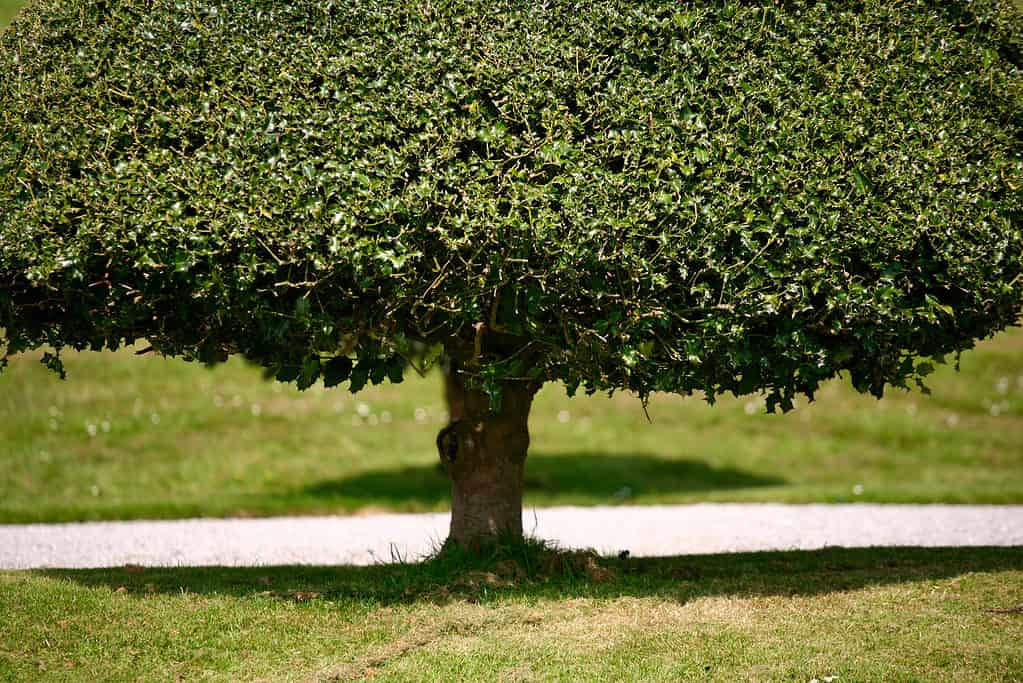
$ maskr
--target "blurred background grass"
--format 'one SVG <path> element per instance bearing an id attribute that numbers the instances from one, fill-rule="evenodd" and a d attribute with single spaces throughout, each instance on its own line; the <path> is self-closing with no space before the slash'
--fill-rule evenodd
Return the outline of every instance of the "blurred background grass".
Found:
<path id="1" fill-rule="evenodd" d="M 237 359 L 211 370 L 196 364 L 124 352 L 68 354 L 69 379 L 63 383 L 38 363 L 39 353 L 16 357 L 0 379 L 0 522 L 82 519 L 446 509 L 449 489 L 437 462 L 433 437 L 446 420 L 438 375 L 372 387 L 354 397 L 342 388 L 298 390 L 262 379 L 259 369 Z M 932 396 L 894 390 L 881 401 L 857 394 L 841 381 L 829 383 L 812 405 L 803 401 L 788 415 L 766 415 L 761 398 L 723 399 L 713 407 L 694 397 L 654 396 L 648 424 L 638 400 L 628 394 L 568 398 L 560 385 L 547 385 L 538 396 L 531 419 L 532 444 L 526 479 L 528 505 L 649 503 L 713 501 L 1022 503 L 1023 499 L 1023 332 L 1013 329 L 964 354 L 961 373 L 943 365 L 931 379 Z"/>
<path id="2" fill-rule="evenodd" d="M 9 22 L 15 15 L 22 4 L 22 0 L 0 0 L 0 29 L 8 24 Z"/>
<path id="3" fill-rule="evenodd" d="M 15 358 L 0 380 L 0 522 L 114 518 L 445 509 L 449 490 L 433 449 L 435 433 L 446 421 L 438 376 L 376 387 L 354 398 L 342 389 L 305 391 L 263 381 L 258 370 L 236 360 L 214 370 L 175 361 L 123 353 L 68 355 L 69 382 L 60 382 L 37 363 L 38 355 Z M 702 500 L 830 502 L 846 501 L 1023 503 L 1023 334 L 1018 328 L 988 341 L 963 357 L 961 374 L 943 366 L 932 379 L 933 396 L 894 391 L 881 401 L 858 395 L 841 382 L 829 384 L 814 404 L 803 403 L 790 415 L 765 416 L 761 399 L 730 399 L 711 408 L 696 398 L 656 397 L 649 409 L 654 424 L 648 424 L 638 401 L 631 396 L 567 398 L 560 386 L 547 386 L 537 399 L 531 424 L 533 445 L 527 469 L 527 505 L 692 502 Z M 20 2 L 0 0 L 0 26 L 12 18 Z"/>

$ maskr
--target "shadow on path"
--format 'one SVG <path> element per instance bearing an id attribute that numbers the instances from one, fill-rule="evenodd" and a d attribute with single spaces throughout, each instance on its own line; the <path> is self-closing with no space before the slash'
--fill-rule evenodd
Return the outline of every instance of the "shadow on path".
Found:
<path id="1" fill-rule="evenodd" d="M 137 595 L 190 593 L 228 595 L 240 598 L 268 596 L 289 600 L 321 599 L 362 601 L 380 605 L 420 601 L 446 602 L 451 600 L 482 601 L 514 596 L 554 600 L 576 597 L 654 596 L 684 602 L 701 596 L 805 596 L 907 582 L 945 579 L 973 572 L 1023 571 L 1023 547 L 931 548 L 900 547 L 859 549 L 833 548 L 815 551 L 770 552 L 599 560 L 602 573 L 595 576 L 585 571 L 538 571 L 534 566 L 528 575 L 512 565 L 513 573 L 502 573 L 502 563 L 484 560 L 474 566 L 438 560 L 419 564 L 385 564 L 367 567 L 281 566 L 245 568 L 207 567 L 158 568 L 131 567 L 96 570 L 35 570 L 33 574 Z"/>

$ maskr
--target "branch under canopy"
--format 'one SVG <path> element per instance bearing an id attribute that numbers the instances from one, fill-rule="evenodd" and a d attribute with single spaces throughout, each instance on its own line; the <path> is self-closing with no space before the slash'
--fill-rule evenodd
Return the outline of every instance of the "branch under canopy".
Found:
<path id="1" fill-rule="evenodd" d="M 777 2 L 374 0 L 33 0 L 0 39 L 0 342 L 12 354 L 42 345 L 99 349 L 145 337 L 158 352 L 212 362 L 240 352 L 299 384 L 399 380 L 407 357 L 423 344 L 446 344 L 485 388 L 516 377 L 596 390 L 768 393 L 772 409 L 845 370 L 858 388 L 876 392 L 926 375 L 930 358 L 959 351 L 1019 318 L 1023 293 L 1023 22 L 1011 0 Z"/>

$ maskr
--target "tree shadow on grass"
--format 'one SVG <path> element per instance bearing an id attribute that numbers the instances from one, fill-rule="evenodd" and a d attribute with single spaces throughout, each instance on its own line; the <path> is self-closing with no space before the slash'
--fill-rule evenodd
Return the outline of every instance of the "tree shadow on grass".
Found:
<path id="1" fill-rule="evenodd" d="M 647 454 L 608 454 L 587 452 L 563 454 L 541 453 L 531 454 L 526 464 L 525 489 L 527 503 L 537 499 L 547 501 L 563 497 L 574 502 L 589 500 L 595 503 L 618 502 L 640 495 L 712 491 L 783 485 L 785 481 L 777 477 L 765 476 L 727 467 L 714 467 L 698 460 L 668 459 Z M 378 505 L 399 508 L 414 506 L 418 508 L 448 507 L 450 499 L 450 485 L 440 465 L 421 465 L 393 469 L 369 471 L 346 479 L 321 481 L 300 491 L 298 495 L 327 501 L 343 500 L 353 505 Z"/>
<path id="2" fill-rule="evenodd" d="M 417 602 L 484 602 L 517 597 L 552 600 L 571 598 L 657 597 L 682 603 L 700 597 L 808 596 L 909 582 L 946 579 L 974 572 L 1023 571 L 1023 547 L 928 548 L 896 547 L 892 548 L 830 548 L 813 551 L 766 552 L 643 558 L 598 558 L 600 572 L 589 572 L 578 562 L 558 571 L 484 559 L 472 565 L 440 559 L 418 564 L 386 564 L 364 567 L 338 566 L 309 566 L 144 568 L 132 567 L 80 570 L 36 570 L 34 574 L 142 597 L 151 594 L 215 594 L 246 598 L 259 597 L 296 601 L 318 600 L 353 601 L 381 605 Z"/>
<path id="3" fill-rule="evenodd" d="M 347 478 L 322 480 L 294 486 L 228 494 L 216 501 L 188 498 L 101 504 L 93 501 L 63 504 L 5 506 L 0 500 L 0 519 L 6 523 L 66 522 L 109 519 L 172 519 L 207 516 L 252 516 L 350 512 L 368 508 L 415 512 L 450 509 L 450 484 L 439 463 L 366 471 Z M 759 488 L 786 485 L 785 479 L 727 467 L 716 467 L 697 460 L 666 458 L 648 454 L 578 452 L 551 454 L 530 454 L 525 471 L 525 502 L 528 506 L 619 504 L 633 502 L 637 497 Z"/>

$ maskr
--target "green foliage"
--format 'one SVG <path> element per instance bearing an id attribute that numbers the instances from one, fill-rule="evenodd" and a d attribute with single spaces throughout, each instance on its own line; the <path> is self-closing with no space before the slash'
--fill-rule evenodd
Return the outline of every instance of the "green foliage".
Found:
<path id="1" fill-rule="evenodd" d="M 242 352 L 283 381 L 363 384 L 400 378 L 407 357 L 426 342 L 473 359 L 467 366 L 486 387 L 508 378 L 561 379 L 572 389 L 737 393 L 767 391 L 770 410 L 845 370 L 861 392 L 922 379 L 931 366 L 919 360 L 957 352 L 1019 318 L 1023 296 L 1023 21 L 1009 0 L 781 2 L 493 2 L 335 2 L 38 0 L 1 37 L 0 62 L 0 340 L 12 354 L 44 344 L 99 349 L 145 337 L 160 353 L 211 362 Z"/>

